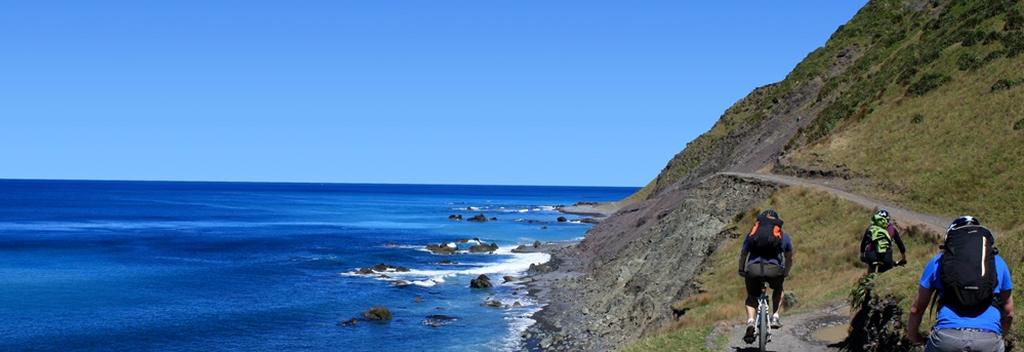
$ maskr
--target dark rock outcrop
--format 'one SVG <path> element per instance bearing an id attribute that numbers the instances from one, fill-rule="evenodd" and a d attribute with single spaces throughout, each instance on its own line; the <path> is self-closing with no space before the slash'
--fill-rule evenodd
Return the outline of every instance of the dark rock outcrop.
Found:
<path id="1" fill-rule="evenodd" d="M 337 326 L 342 327 L 353 327 L 357 325 L 359 321 L 357 318 L 352 318 L 352 319 L 340 321 L 337 324 Z"/>
<path id="2" fill-rule="evenodd" d="M 439 244 L 428 244 L 426 247 L 427 250 L 434 254 L 445 255 L 453 254 L 457 252 L 457 248 L 454 244 L 443 243 Z"/>
<path id="3" fill-rule="evenodd" d="M 555 220 L 558 222 L 564 222 L 568 221 L 566 217 L 562 216 L 560 216 Z"/>
<path id="4" fill-rule="evenodd" d="M 469 253 L 488 253 L 496 251 L 499 247 L 494 242 L 489 244 L 480 244 L 474 245 L 469 248 Z"/>
<path id="5" fill-rule="evenodd" d="M 392 319 L 392 315 L 390 311 L 386 307 L 382 306 L 375 306 L 363 313 L 363 317 L 368 320 L 373 321 L 389 321 Z"/>
<path id="6" fill-rule="evenodd" d="M 458 214 L 453 214 L 448 216 L 448 219 L 454 221 L 462 221 L 463 219 L 462 215 Z"/>
<path id="7" fill-rule="evenodd" d="M 355 273 L 363 275 L 367 275 L 383 273 L 390 272 L 407 272 L 411 270 L 405 267 L 388 265 L 383 263 L 379 263 L 371 267 L 357 269 Z"/>
<path id="8" fill-rule="evenodd" d="M 487 222 L 488 218 L 482 213 L 475 215 L 474 216 L 467 219 L 467 221 L 476 222 Z"/>
<path id="9" fill-rule="evenodd" d="M 470 284 L 470 288 L 476 289 L 489 288 L 493 287 L 489 277 L 481 273 L 477 278 L 471 280 Z"/>

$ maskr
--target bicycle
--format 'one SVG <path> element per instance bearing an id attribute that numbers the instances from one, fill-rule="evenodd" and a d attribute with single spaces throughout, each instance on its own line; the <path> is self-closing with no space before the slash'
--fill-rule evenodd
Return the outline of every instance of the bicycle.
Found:
<path id="1" fill-rule="evenodd" d="M 767 283 L 764 283 L 764 287 L 762 287 L 762 292 L 758 299 L 757 313 L 755 319 L 755 326 L 756 326 L 759 351 L 765 352 L 767 343 L 770 342 L 771 336 L 771 326 L 770 322 L 771 308 L 767 291 Z"/>

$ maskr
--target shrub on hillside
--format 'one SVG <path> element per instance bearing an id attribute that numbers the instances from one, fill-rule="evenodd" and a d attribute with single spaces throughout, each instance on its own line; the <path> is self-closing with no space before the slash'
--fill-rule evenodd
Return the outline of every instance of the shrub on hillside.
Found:
<path id="1" fill-rule="evenodd" d="M 1024 129 L 1024 119 L 1023 119 L 1016 121 L 1013 125 L 1013 129 L 1014 131 L 1018 131 Z"/>
<path id="2" fill-rule="evenodd" d="M 924 122 L 924 117 L 923 115 L 919 113 L 916 113 L 912 115 L 911 122 L 913 124 L 919 124 L 923 122 Z"/>
<path id="3" fill-rule="evenodd" d="M 1024 31 L 1015 31 L 1013 32 L 1009 32 L 1004 35 L 1002 35 L 1001 40 L 1006 52 L 1006 56 L 1011 58 L 1015 57 L 1024 51 Z"/>
<path id="4" fill-rule="evenodd" d="M 1004 26 L 1004 31 L 1011 31 L 1024 29 L 1024 17 L 1021 13 L 1016 7 L 1007 12 L 1006 18 Z"/>
<path id="5" fill-rule="evenodd" d="M 1024 79 L 1000 79 L 994 83 L 991 87 L 991 92 L 995 92 L 1009 89 L 1024 82 Z"/>
<path id="6" fill-rule="evenodd" d="M 978 30 L 980 31 L 973 31 L 967 32 L 964 36 L 963 40 L 961 41 L 961 45 L 965 47 L 970 47 L 975 45 L 984 41 L 987 35 L 987 32 Z"/>
<path id="7" fill-rule="evenodd" d="M 934 73 L 924 74 L 917 82 L 910 85 L 907 90 L 906 96 L 922 96 L 935 89 L 950 81 L 950 77 L 942 74 Z"/>
<path id="8" fill-rule="evenodd" d="M 986 36 L 982 42 L 983 45 L 987 45 L 998 42 L 1002 39 L 1002 35 L 999 32 L 995 31 L 989 31 Z"/>
<path id="9" fill-rule="evenodd" d="M 984 62 L 972 53 L 963 53 L 958 57 L 957 62 L 958 69 L 961 71 L 974 70 L 980 68 Z"/>
<path id="10" fill-rule="evenodd" d="M 876 274 L 865 274 L 854 286 L 849 295 L 849 301 L 852 310 L 856 311 L 850 323 L 850 332 L 846 339 L 830 346 L 842 351 L 857 352 L 903 352 L 910 351 L 914 349 L 906 339 L 903 333 L 904 328 L 903 313 L 900 300 L 890 295 L 882 297 L 872 292 L 875 288 L 875 282 Z"/>
<path id="11" fill-rule="evenodd" d="M 1002 58 L 1005 54 L 1005 52 L 1001 50 L 998 50 L 991 52 L 988 55 L 987 54 L 983 60 L 983 64 L 987 64 L 997 59 Z"/>

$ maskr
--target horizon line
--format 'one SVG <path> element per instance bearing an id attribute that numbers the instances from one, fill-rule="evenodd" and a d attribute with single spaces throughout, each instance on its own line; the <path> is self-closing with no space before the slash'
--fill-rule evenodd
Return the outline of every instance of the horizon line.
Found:
<path id="1" fill-rule="evenodd" d="M 0 177 L 0 182 L 9 181 L 66 181 L 89 182 L 150 182 L 155 183 L 159 182 L 166 183 L 236 183 L 265 184 L 328 185 L 361 185 L 404 186 L 488 186 L 511 187 L 572 187 L 583 188 L 587 187 L 594 188 L 632 188 L 639 189 L 644 186 L 640 186 L 572 185 L 538 185 L 516 184 L 474 184 L 452 183 L 400 183 L 378 182 L 329 182 L 307 181 L 235 181 L 213 180 L 169 180 L 147 179 L 88 179 L 66 178 L 12 178 Z"/>

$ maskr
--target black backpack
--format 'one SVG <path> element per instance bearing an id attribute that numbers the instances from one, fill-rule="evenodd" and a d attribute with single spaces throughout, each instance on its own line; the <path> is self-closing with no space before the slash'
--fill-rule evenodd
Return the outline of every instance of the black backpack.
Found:
<path id="1" fill-rule="evenodd" d="M 994 256 L 997 254 L 994 244 L 994 237 L 988 229 L 980 226 L 967 226 L 948 232 L 944 245 L 944 252 L 939 261 L 939 277 L 942 287 L 940 304 L 951 309 L 960 316 L 975 317 L 981 314 L 994 303 L 994 290 L 998 283 Z"/>
<path id="2" fill-rule="evenodd" d="M 750 253 L 758 257 L 765 258 L 773 258 L 778 256 L 782 251 L 783 242 L 782 239 L 782 232 L 783 220 L 771 218 L 762 215 L 758 217 L 750 232 L 749 237 L 748 249 Z"/>

